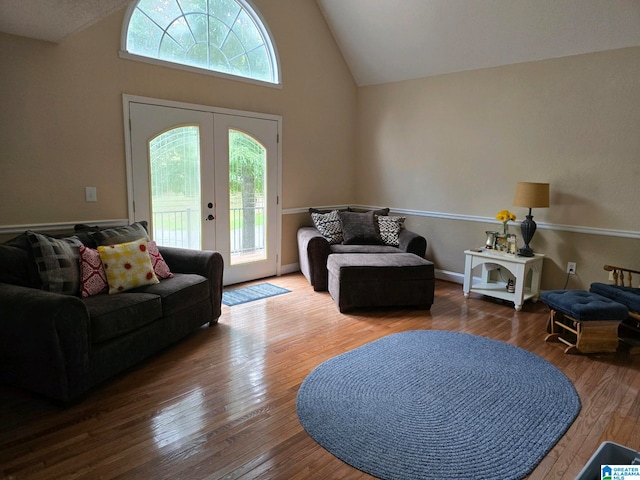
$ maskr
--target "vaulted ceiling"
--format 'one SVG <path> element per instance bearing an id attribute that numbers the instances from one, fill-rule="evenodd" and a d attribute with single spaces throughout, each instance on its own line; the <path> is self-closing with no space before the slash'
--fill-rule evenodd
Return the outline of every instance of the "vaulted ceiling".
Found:
<path id="1" fill-rule="evenodd" d="M 640 0 L 317 0 L 352 72 L 358 85 L 369 85 L 475 69 L 546 59 L 640 45 Z"/>
<path id="2" fill-rule="evenodd" d="M 82 30 L 129 4 L 132 0 L 0 0 L 0 32 L 53 42 L 60 42 L 66 37 Z"/>
<path id="3" fill-rule="evenodd" d="M 316 0 L 347 62 L 358 85 L 369 85 L 475 69 L 594 52 L 640 45 L 640 0 Z M 1 0 L 0 5 L 0 32 L 54 42 L 59 42 L 129 4 L 129 0 Z"/>

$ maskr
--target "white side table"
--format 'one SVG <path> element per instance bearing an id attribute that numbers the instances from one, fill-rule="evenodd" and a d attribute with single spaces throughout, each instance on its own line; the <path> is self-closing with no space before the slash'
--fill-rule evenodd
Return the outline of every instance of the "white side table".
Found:
<path id="1" fill-rule="evenodd" d="M 465 268 L 463 290 L 465 298 L 469 297 L 470 292 L 476 293 L 513 302 L 516 311 L 520 311 L 525 300 L 537 301 L 540 291 L 540 285 L 544 255 L 536 253 L 534 257 L 523 257 L 493 250 L 478 249 L 480 250 L 465 250 Z M 515 291 L 511 293 L 507 291 L 506 283 L 503 279 L 504 275 L 500 275 L 500 267 L 508 270 L 515 279 Z M 477 266 L 482 268 L 480 282 L 473 283 L 473 271 Z"/>

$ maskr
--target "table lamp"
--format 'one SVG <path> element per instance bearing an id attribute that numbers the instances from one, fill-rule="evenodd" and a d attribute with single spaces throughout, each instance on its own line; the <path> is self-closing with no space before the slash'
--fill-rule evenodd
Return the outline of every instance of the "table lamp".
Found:
<path id="1" fill-rule="evenodd" d="M 525 246 L 519 249 L 519 256 L 531 257 L 535 255 L 529 244 L 537 228 L 536 224 L 531 213 L 532 208 L 549 208 L 549 183 L 518 182 L 517 185 L 513 205 L 521 207 L 529 208 L 529 213 L 521 224 L 521 230 L 523 239 Z"/>

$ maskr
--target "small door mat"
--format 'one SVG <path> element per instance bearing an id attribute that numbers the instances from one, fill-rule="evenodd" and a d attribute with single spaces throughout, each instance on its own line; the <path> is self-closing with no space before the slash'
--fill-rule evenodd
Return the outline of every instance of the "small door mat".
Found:
<path id="1" fill-rule="evenodd" d="M 223 292 L 222 303 L 227 306 L 233 306 L 286 293 L 290 293 L 290 290 L 268 283 L 263 283 L 255 285 L 229 290 Z"/>

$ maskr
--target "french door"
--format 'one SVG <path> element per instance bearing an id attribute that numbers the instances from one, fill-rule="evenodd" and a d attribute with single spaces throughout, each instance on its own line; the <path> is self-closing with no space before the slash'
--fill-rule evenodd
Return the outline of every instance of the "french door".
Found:
<path id="1" fill-rule="evenodd" d="M 130 203 L 130 215 L 133 220 L 147 220 L 150 225 L 150 234 L 159 245 L 220 251 L 225 261 L 224 284 L 231 284 L 278 274 L 279 241 L 278 170 L 279 161 L 278 142 L 279 122 L 277 118 L 265 118 L 237 112 L 218 111 L 176 104 L 149 104 L 125 96 L 125 121 L 129 122 L 130 157 L 128 163 Z"/>

